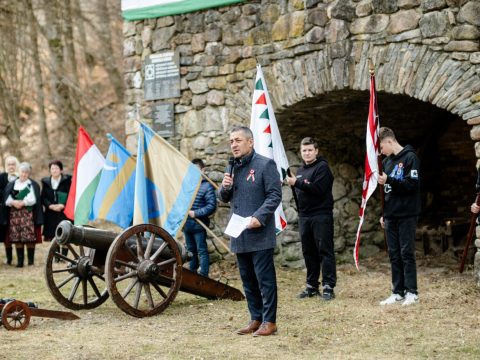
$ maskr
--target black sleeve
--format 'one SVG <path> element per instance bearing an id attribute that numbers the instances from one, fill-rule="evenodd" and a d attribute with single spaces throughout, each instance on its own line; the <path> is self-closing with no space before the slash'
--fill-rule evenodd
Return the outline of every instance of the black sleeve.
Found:
<path id="1" fill-rule="evenodd" d="M 314 177 L 310 183 L 306 183 L 300 180 L 302 179 L 297 179 L 295 183 L 295 187 L 309 194 L 323 196 L 330 191 L 332 182 L 333 180 L 333 176 L 327 164 L 322 162 L 317 169 L 314 175 Z"/>

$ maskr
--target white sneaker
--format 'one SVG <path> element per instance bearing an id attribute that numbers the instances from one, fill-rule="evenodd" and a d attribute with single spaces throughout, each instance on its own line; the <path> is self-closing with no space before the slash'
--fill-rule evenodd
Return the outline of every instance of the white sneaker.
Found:
<path id="1" fill-rule="evenodd" d="M 402 306 L 406 306 L 414 304 L 419 302 L 419 298 L 418 295 L 408 292 L 407 292 L 405 297 L 405 301 L 402 304 Z"/>
<path id="2" fill-rule="evenodd" d="M 391 294 L 388 298 L 384 300 L 379 303 L 381 306 L 390 305 L 398 303 L 404 300 L 404 297 L 398 294 Z"/>

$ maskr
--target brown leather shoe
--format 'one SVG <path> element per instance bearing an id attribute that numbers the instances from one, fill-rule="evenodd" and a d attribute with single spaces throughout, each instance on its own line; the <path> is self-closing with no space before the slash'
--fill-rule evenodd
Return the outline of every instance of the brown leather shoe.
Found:
<path id="1" fill-rule="evenodd" d="M 262 322 L 257 320 L 251 320 L 247 326 L 241 329 L 239 329 L 235 332 L 240 335 L 244 335 L 253 333 L 259 329 L 262 324 Z"/>
<path id="2" fill-rule="evenodd" d="M 256 337 L 263 336 L 267 336 L 276 334 L 277 330 L 276 324 L 271 322 L 264 322 L 257 331 L 254 332 L 253 336 Z"/>

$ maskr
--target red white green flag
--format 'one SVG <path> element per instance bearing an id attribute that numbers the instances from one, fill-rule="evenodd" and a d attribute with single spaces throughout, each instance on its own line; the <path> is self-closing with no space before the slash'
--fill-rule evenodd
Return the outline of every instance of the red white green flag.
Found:
<path id="1" fill-rule="evenodd" d="M 250 128 L 254 136 L 254 149 L 259 154 L 274 160 L 277 166 L 280 181 L 283 182 L 286 176 L 287 170 L 289 166 L 271 102 L 269 96 L 262 70 L 260 65 L 257 65 L 257 71 L 253 96 Z M 281 202 L 275 213 L 275 221 L 277 234 L 285 229 L 287 225 L 286 219 Z"/>
<path id="2" fill-rule="evenodd" d="M 80 127 L 78 133 L 78 139 L 75 162 L 71 187 L 68 196 L 64 212 L 67 217 L 74 220 L 75 225 L 82 225 L 87 224 L 92 207 L 92 204 L 96 189 L 100 179 L 100 174 L 105 162 L 105 159 L 91 139 L 83 127 Z"/>

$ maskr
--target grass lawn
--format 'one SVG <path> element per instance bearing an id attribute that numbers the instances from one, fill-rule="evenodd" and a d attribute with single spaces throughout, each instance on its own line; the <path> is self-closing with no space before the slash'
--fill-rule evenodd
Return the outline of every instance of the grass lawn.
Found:
<path id="1" fill-rule="evenodd" d="M 99 308 L 74 312 L 82 319 L 74 321 L 65 321 L 32 317 L 28 328 L 24 331 L 10 331 L 0 328 L 0 359 L 256 359 L 420 359 L 424 358 L 447 359 L 480 359 L 480 289 L 475 285 L 471 270 L 458 275 L 455 263 L 447 258 L 418 258 L 420 303 L 409 307 L 398 306 L 380 307 L 377 303 L 390 294 L 390 273 L 385 253 L 377 257 L 363 261 L 360 273 L 351 265 L 339 265 L 338 270 L 338 282 L 335 300 L 327 303 L 317 299 L 298 300 L 294 297 L 303 287 L 305 275 L 303 271 L 277 268 L 279 292 L 278 317 L 279 335 L 263 338 L 236 335 L 233 331 L 249 322 L 246 302 L 212 301 L 181 293 L 166 311 L 156 317 L 136 319 L 121 312 L 110 299 Z M 35 266 L 20 269 L 0 264 L 0 296 L 35 301 L 43 309 L 66 310 L 53 299 L 46 287 L 43 273 L 44 257 L 48 244 L 38 246 Z M 211 277 L 217 278 L 221 275 L 230 278 L 229 284 L 241 289 L 241 284 L 233 261 L 212 265 Z"/>

